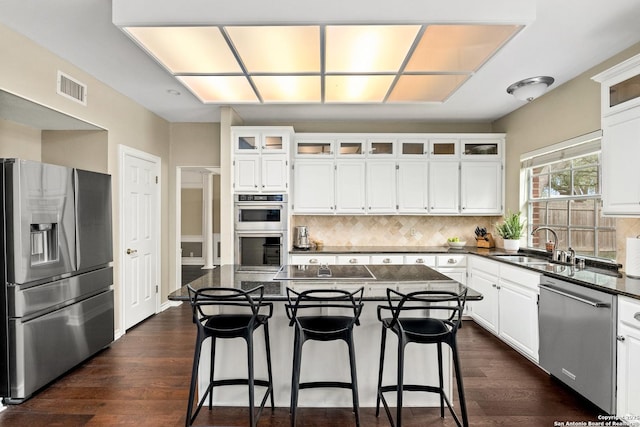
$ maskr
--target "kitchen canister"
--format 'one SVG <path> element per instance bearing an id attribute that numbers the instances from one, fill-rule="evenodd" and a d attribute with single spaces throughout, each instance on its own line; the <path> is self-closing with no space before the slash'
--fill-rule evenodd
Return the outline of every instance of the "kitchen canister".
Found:
<path id="1" fill-rule="evenodd" d="M 640 235 L 633 238 L 627 238 L 626 247 L 626 265 L 625 272 L 628 277 L 635 278 L 640 278 Z"/>

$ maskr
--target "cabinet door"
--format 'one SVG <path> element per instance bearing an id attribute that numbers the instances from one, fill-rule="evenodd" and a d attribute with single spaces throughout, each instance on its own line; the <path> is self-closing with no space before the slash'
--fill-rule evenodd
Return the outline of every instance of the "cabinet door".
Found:
<path id="1" fill-rule="evenodd" d="M 277 154 L 281 153 L 285 154 L 288 153 L 288 149 L 290 136 L 290 132 L 279 130 L 265 130 L 261 133 L 260 142 L 261 146 L 260 149 L 263 154 Z"/>
<path id="2" fill-rule="evenodd" d="M 260 148 L 261 143 L 260 136 L 260 132 L 253 130 L 239 130 L 233 132 L 234 151 L 239 154 L 241 153 L 245 154 L 258 153 Z"/>
<path id="3" fill-rule="evenodd" d="M 459 212 L 459 162 L 434 161 L 430 163 L 428 173 L 429 203 L 429 212 L 433 214 L 447 214 Z"/>
<path id="4" fill-rule="evenodd" d="M 497 335 L 498 333 L 498 293 L 497 286 L 498 278 L 494 276 L 488 275 L 478 270 L 472 269 L 469 283 L 470 287 L 483 295 L 483 299 L 479 301 L 474 301 L 472 308 L 471 315 L 474 320 L 482 326 Z"/>
<path id="5" fill-rule="evenodd" d="M 612 215 L 621 214 L 640 214 L 640 168 L 634 166 L 629 160 L 640 157 L 640 107 L 636 107 L 605 119 L 603 125 L 602 150 L 602 183 L 603 213 Z"/>
<path id="6" fill-rule="evenodd" d="M 637 421 L 640 414 L 640 372 L 640 365 L 638 362 L 640 359 L 640 330 L 632 328 L 623 324 L 618 324 L 618 336 L 625 339 L 622 341 L 618 339 L 617 348 L 617 414 L 620 416 L 626 416 Z"/>
<path id="7" fill-rule="evenodd" d="M 537 294 L 536 292 L 512 282 L 500 279 L 498 296 L 499 302 L 499 336 L 504 340 L 537 362 L 538 360 L 538 315 Z"/>
<path id="8" fill-rule="evenodd" d="M 367 180 L 366 184 L 368 213 L 396 213 L 397 209 L 396 190 L 396 165 L 395 161 L 390 160 L 388 161 L 369 161 L 366 166 L 366 172 Z"/>
<path id="9" fill-rule="evenodd" d="M 293 199 L 292 210 L 297 213 L 334 213 L 334 162 L 331 160 L 298 160 L 294 166 Z"/>
<path id="10" fill-rule="evenodd" d="M 461 213 L 466 214 L 497 215 L 501 215 L 503 210 L 502 183 L 502 165 L 501 161 L 481 162 L 462 161 L 461 164 L 461 179 L 460 183 L 461 193 Z"/>
<path id="11" fill-rule="evenodd" d="M 361 214 L 365 213 L 365 162 L 361 160 L 353 161 L 337 161 L 336 170 L 336 212 L 341 213 L 357 213 Z"/>
<path id="12" fill-rule="evenodd" d="M 397 197 L 398 201 L 398 213 L 419 213 L 424 214 L 428 212 L 428 189 L 427 185 L 428 181 L 428 166 L 427 162 L 421 161 L 400 161 L 398 164 L 398 175 L 397 173 L 398 182 L 397 189 L 398 193 Z"/>
<path id="13" fill-rule="evenodd" d="M 261 185 L 262 191 L 269 192 L 280 192 L 287 191 L 288 187 L 288 161 L 286 155 L 263 155 L 261 159 Z"/>
<path id="14" fill-rule="evenodd" d="M 246 155 L 236 156 L 234 163 L 234 192 L 258 192 L 260 189 L 260 157 L 259 153 L 254 155 Z"/>

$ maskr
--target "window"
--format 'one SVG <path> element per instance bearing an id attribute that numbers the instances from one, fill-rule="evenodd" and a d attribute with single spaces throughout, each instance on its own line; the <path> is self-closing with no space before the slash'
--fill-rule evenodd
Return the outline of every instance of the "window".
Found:
<path id="1" fill-rule="evenodd" d="M 535 154 L 523 161 L 523 166 L 527 182 L 527 215 L 529 231 L 528 246 L 544 249 L 547 241 L 552 240 L 552 235 L 547 231 L 540 231 L 531 236 L 531 231 L 540 226 L 551 227 L 558 234 L 558 248 L 563 249 L 571 247 L 580 255 L 615 259 L 616 251 L 615 219 L 603 217 L 601 212 L 600 175 L 600 139 L 599 134 L 595 138 L 590 134 L 588 139 L 583 137 L 579 144 L 573 144 Z"/>

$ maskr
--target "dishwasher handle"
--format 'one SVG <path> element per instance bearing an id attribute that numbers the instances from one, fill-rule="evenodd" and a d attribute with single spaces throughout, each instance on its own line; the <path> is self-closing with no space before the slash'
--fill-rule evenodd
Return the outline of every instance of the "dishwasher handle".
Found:
<path id="1" fill-rule="evenodd" d="M 572 299 L 592 306 L 598 308 L 606 308 L 611 307 L 611 304 L 605 302 L 592 300 L 582 296 L 569 293 L 546 284 L 541 284 L 540 287 L 546 290 L 563 296 Z"/>

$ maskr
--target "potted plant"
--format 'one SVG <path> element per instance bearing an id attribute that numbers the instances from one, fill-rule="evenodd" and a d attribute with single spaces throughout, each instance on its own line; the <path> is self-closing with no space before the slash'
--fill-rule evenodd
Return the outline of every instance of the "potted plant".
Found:
<path id="1" fill-rule="evenodd" d="M 508 251 L 517 251 L 519 248 L 519 240 L 524 234 L 526 220 L 521 218 L 520 212 L 514 213 L 509 212 L 504 218 L 503 222 L 496 225 L 497 234 L 504 239 L 504 249 Z"/>

